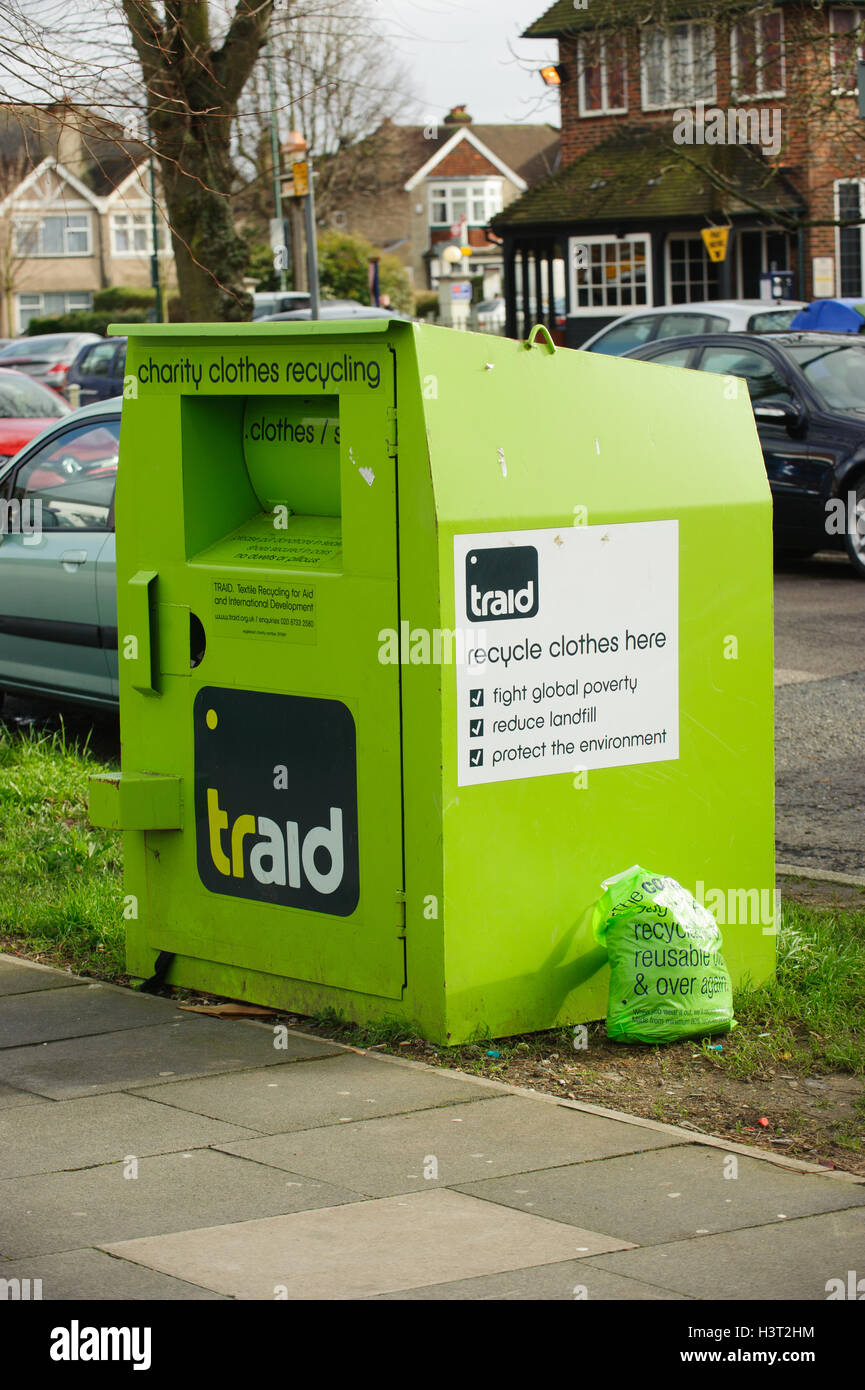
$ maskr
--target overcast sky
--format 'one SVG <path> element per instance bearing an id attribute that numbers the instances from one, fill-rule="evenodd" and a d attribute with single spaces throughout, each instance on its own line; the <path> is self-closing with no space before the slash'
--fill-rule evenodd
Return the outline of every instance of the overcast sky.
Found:
<path id="1" fill-rule="evenodd" d="M 524 121 L 560 123 L 558 101 L 549 95 L 535 69 L 557 56 L 556 40 L 519 40 L 518 36 L 548 9 L 553 0 L 369 0 L 374 11 L 380 13 L 389 36 L 411 72 L 421 104 L 420 121 L 441 119 L 453 105 L 465 104 L 476 123 Z M 406 113 L 406 120 L 415 120 L 414 113 Z"/>

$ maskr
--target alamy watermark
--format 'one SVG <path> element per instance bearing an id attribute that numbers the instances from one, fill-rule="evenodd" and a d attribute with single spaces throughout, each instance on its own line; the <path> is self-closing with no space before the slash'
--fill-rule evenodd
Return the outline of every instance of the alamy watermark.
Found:
<path id="1" fill-rule="evenodd" d="M 825 529 L 828 535 L 842 535 L 846 533 L 850 535 L 865 538 L 865 497 L 859 497 L 856 491 L 849 490 L 846 501 L 840 497 L 828 499 L 825 504 Z"/>
<path id="2" fill-rule="evenodd" d="M 42 500 L 26 499 L 22 502 L 17 499 L 9 501 L 0 501 L 0 535 L 23 535 L 23 545 L 37 545 L 42 535 Z"/>
<path id="3" fill-rule="evenodd" d="M 781 150 L 781 112 L 779 108 L 728 108 L 706 107 L 702 101 L 697 101 L 695 111 L 685 108 L 677 108 L 673 114 L 673 141 L 679 145 L 759 145 L 765 154 L 776 156 Z"/>

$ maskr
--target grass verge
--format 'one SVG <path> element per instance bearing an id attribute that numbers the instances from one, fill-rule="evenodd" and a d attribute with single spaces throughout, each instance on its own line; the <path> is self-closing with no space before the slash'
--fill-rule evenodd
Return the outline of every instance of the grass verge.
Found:
<path id="1" fill-rule="evenodd" d="M 734 1003 L 739 1027 L 727 1037 L 652 1047 L 609 1043 L 602 1022 L 588 1026 L 588 1048 L 576 1051 L 570 1027 L 495 1041 L 480 1036 L 468 1045 L 445 1050 L 423 1041 L 407 1023 L 394 1017 L 365 1028 L 342 1019 L 331 1010 L 312 1019 L 289 1018 L 304 1028 L 359 1047 L 372 1047 L 578 1099 L 803 1156 L 865 1171 L 865 909 L 784 902 L 778 945 L 777 976 L 757 990 L 738 989 Z M 124 979 L 120 836 L 87 825 L 87 779 L 105 766 L 65 733 L 16 732 L 0 724 L 0 948 L 101 979 Z"/>

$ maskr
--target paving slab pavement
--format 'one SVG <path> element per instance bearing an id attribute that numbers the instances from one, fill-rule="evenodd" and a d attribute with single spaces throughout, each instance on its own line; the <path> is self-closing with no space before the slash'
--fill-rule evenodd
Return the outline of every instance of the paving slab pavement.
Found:
<path id="1" fill-rule="evenodd" d="M 99 1250 L 82 1248 L 53 1255 L 44 1255 L 0 1263 L 0 1278 L 7 1280 L 32 1280 L 41 1280 L 40 1293 L 47 1301 L 99 1301 L 106 1298 L 105 1288 L 112 1288 L 112 1299 L 126 1301 L 225 1301 L 225 1296 L 166 1276 L 137 1265 L 115 1259 Z"/>
<path id="2" fill-rule="evenodd" d="M 697 1300 L 827 1300 L 827 1281 L 840 1278 L 846 1285 L 848 1271 L 862 1271 L 865 1252 L 865 1210 L 858 1208 L 732 1231 L 670 1244 L 660 1244 L 611 1256 L 601 1256 L 589 1263 L 613 1273 L 641 1279 L 654 1286 L 689 1295 Z M 592 1279 L 587 1269 L 586 1283 Z"/>
<path id="3" fill-rule="evenodd" d="M 31 1255 L 61 1253 L 78 1248 L 235 1222 L 246 1222 L 266 1217 L 360 1200 L 359 1194 L 310 1178 L 242 1160 L 204 1148 L 138 1159 L 137 1173 L 121 1160 L 111 1164 L 0 1181 L 0 1252 L 14 1260 Z"/>
<path id="4" fill-rule="evenodd" d="M 414 1071 L 382 1066 L 359 1055 L 344 1052 L 321 1060 L 314 1067 L 298 1068 L 293 1064 L 256 1071 L 235 1072 L 208 1078 L 134 1090 L 134 1094 L 273 1135 L 437 1107 L 452 1103 L 476 1101 L 483 1097 L 474 1083 L 452 1071 Z"/>
<path id="5" fill-rule="evenodd" d="M 822 1176 L 784 1170 L 755 1159 L 736 1156 L 734 1164 L 724 1150 L 693 1144 L 523 1174 L 516 1178 L 504 1178 L 457 1186 L 457 1190 L 556 1220 L 607 1231 L 644 1246 L 744 1227 L 753 1227 L 810 1214 L 865 1205 L 865 1184 L 826 1183 Z"/>
<path id="6" fill-rule="evenodd" d="M 12 1086 L 58 1100 L 181 1079 L 285 1063 L 287 1059 L 306 1060 L 344 1052 L 340 1045 L 289 1035 L 287 1050 L 275 1051 L 271 1030 L 242 1020 L 228 1022 L 182 1013 L 178 1021 L 126 1029 L 120 1046 L 119 1034 L 111 1033 L 0 1050 L 0 1079 Z"/>
<path id="7" fill-rule="evenodd" d="M 86 986 L 92 982 L 64 972 L 32 962 L 1 956 L 0 961 L 0 996 L 22 994 L 32 991 Z"/>
<path id="8" fill-rule="evenodd" d="M 589 1274 L 585 1261 L 581 1259 L 537 1266 L 449 1282 L 424 1285 L 372 1296 L 374 1301 L 576 1301 L 588 1296 L 587 1278 Z M 593 1266 L 590 1275 L 593 1300 L 624 1301 L 690 1301 L 689 1296 L 660 1288 L 636 1279 L 609 1274 Z"/>
<path id="9" fill-rule="evenodd" d="M 193 1148 L 202 1149 L 221 1141 L 250 1136 L 254 1131 L 130 1095 L 114 1093 L 61 1102 L 45 1101 L 32 1107 L 4 1111 L 0 1116 L 0 1179 L 77 1169 L 113 1161 L 128 1153 L 140 1157 Z"/>
<path id="10" fill-rule="evenodd" d="M 5 989 L 0 1006 L 0 1254 L 0 1280 L 42 1279 L 42 1299 L 305 1299 L 508 1300 L 593 1298 L 607 1300 L 826 1299 L 826 1282 L 862 1265 L 865 1242 L 865 1183 L 670 1126 L 518 1090 L 499 1083 L 290 1032 L 287 1050 L 275 1048 L 273 1028 L 250 1021 L 224 1021 L 181 1012 L 170 1002 L 111 987 L 53 983 L 53 976 L 0 956 Z M 724 1176 L 735 1156 L 736 1177 Z"/>
<path id="11" fill-rule="evenodd" d="M 449 1281 L 458 1273 L 476 1275 L 563 1260 L 580 1248 L 590 1255 L 600 1250 L 622 1249 L 621 1243 L 594 1232 L 582 1231 L 523 1213 L 511 1211 L 444 1189 L 253 1222 L 105 1246 L 108 1252 L 237 1298 L 273 1299 L 279 1291 L 289 1300 L 366 1298 L 378 1293 Z"/>
<path id="12" fill-rule="evenodd" d="M 150 996 L 137 996 L 132 992 L 109 986 L 91 983 L 82 988 L 50 989 L 5 996 L 0 1016 L 0 1049 L 14 1048 L 89 1035 L 115 1033 L 121 1029 L 163 1024 L 178 1018 L 178 1011 L 170 1001 Z"/>
<path id="13" fill-rule="evenodd" d="M 464 1184 L 482 1176 L 497 1176 L 588 1161 L 602 1156 L 674 1144 L 676 1139 L 608 1120 L 511 1094 L 490 1098 L 482 1092 L 474 1103 L 342 1125 L 338 1145 L 328 1129 L 311 1129 L 264 1139 L 231 1141 L 218 1148 L 275 1166 L 324 1177 L 327 1181 L 352 1187 L 373 1198 L 428 1189 L 432 1181 L 443 1186 Z M 431 1178 L 428 1158 L 435 1159 L 435 1176 Z M 381 1059 L 370 1062 L 372 1069 L 383 1066 Z"/>

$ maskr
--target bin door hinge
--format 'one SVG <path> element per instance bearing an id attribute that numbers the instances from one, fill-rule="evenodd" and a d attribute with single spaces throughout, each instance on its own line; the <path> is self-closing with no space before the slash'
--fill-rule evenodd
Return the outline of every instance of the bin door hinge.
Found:
<path id="1" fill-rule="evenodd" d="M 398 451 L 397 442 L 397 411 L 395 407 L 391 406 L 386 408 L 386 449 L 388 457 L 395 457 Z"/>
<path id="2" fill-rule="evenodd" d="M 405 890 L 399 890 L 396 894 L 396 921 L 398 937 L 405 935 L 406 923 L 406 911 Z"/>

